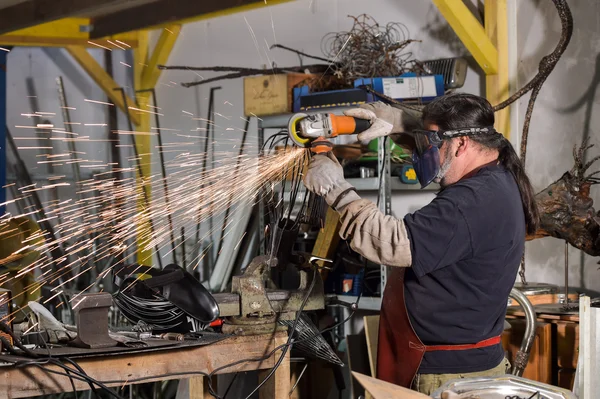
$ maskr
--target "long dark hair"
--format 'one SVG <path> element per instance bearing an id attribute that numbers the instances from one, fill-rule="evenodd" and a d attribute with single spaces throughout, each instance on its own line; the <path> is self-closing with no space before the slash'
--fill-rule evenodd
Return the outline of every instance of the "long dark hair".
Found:
<path id="1" fill-rule="evenodd" d="M 423 111 L 423 122 L 434 124 L 442 130 L 449 130 L 472 127 L 486 127 L 493 126 L 495 121 L 492 105 L 484 98 L 466 93 L 456 93 L 437 98 L 426 106 Z M 469 137 L 485 149 L 495 149 L 499 151 L 499 161 L 514 177 L 519 189 L 525 216 L 527 234 L 533 234 L 537 231 L 539 224 L 539 213 L 533 188 L 521 162 L 512 145 L 504 136 L 498 133 L 473 136 Z"/>

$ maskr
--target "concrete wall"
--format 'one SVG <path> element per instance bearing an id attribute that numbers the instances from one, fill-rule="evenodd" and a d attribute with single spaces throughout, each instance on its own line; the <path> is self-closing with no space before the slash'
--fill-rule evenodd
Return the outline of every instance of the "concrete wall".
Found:
<path id="1" fill-rule="evenodd" d="M 574 145 L 580 145 L 584 137 L 589 137 L 591 144 L 599 145 L 599 108 L 596 90 L 600 77 L 598 73 L 600 66 L 600 3 L 594 1 L 570 2 L 574 20 L 574 30 L 572 40 L 562 59 L 545 84 L 538 98 L 531 125 L 526 169 L 536 189 L 541 191 L 573 166 L 572 150 Z M 553 50 L 560 37 L 561 24 L 552 2 L 540 0 L 536 1 L 517 1 L 518 28 L 519 80 L 523 84 L 536 75 L 539 59 Z M 531 281 L 545 282 L 564 285 L 564 242 L 550 237 L 526 244 L 527 279 Z M 584 287 L 594 290 L 600 290 L 600 272 L 597 265 L 598 259 L 588 256 L 581 256 L 581 252 L 571 247 L 569 251 L 570 268 L 570 285 Z M 524 116 L 529 95 L 519 101 L 519 113 Z M 593 187 L 592 196 L 596 203 L 596 210 L 600 207 L 598 191 Z M 587 154 L 588 159 L 600 154 L 600 148 L 594 147 Z"/>

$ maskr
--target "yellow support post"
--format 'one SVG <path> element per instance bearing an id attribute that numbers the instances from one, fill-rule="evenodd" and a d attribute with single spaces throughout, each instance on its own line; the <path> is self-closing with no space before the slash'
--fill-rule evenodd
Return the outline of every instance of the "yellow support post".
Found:
<path id="1" fill-rule="evenodd" d="M 69 53 L 99 86 L 113 103 L 125 112 L 127 111 L 120 92 L 113 90 L 120 87 L 106 72 L 103 68 L 89 53 L 84 47 L 78 46 L 66 46 L 66 49 Z M 137 114 L 132 114 L 132 119 L 135 124 L 139 124 L 140 120 Z M 135 104 L 132 99 L 128 99 L 128 103 Z"/>
<path id="2" fill-rule="evenodd" d="M 80 46 L 92 48 L 102 48 L 99 46 L 115 49 L 125 49 L 137 47 L 137 33 L 126 33 L 104 38 L 92 40 L 89 39 L 89 29 L 91 22 L 89 18 L 66 18 L 60 20 L 54 21 L 11 32 L 0 36 L 0 44 L 6 46 L 25 46 L 48 47 Z"/>
<path id="3" fill-rule="evenodd" d="M 485 29 L 465 5 L 462 0 L 431 0 L 433 2 L 464 44 L 487 75 L 498 73 L 498 52 L 492 42 L 487 35 Z"/>
<path id="4" fill-rule="evenodd" d="M 144 67 L 141 78 L 141 86 L 145 89 L 155 88 L 162 71 L 157 66 L 162 64 L 166 64 L 182 28 L 181 25 L 172 25 L 163 29 L 146 67 Z"/>
<path id="5" fill-rule="evenodd" d="M 142 176 L 138 176 L 138 183 L 141 190 L 145 190 L 148 201 L 151 202 L 151 186 L 150 181 L 145 181 L 151 174 L 151 156 L 152 152 L 151 141 L 151 135 L 135 135 L 135 143 L 140 159 L 136 161 L 140 163 Z M 147 31 L 138 31 L 138 46 L 134 51 L 134 86 L 136 90 L 147 89 L 143 85 L 143 71 L 148 67 L 148 51 L 149 43 Z M 152 232 L 150 221 L 144 217 L 144 219 L 139 221 L 137 226 L 138 240 L 138 245 L 137 262 L 142 265 L 151 266 L 152 264 L 153 248 L 147 244 L 151 241 Z M 130 110 L 132 117 L 136 115 L 138 122 L 136 128 L 137 132 L 150 132 L 150 113 Z M 149 97 L 149 93 L 140 93 L 136 95 L 138 108 L 148 110 Z M 146 204 L 143 195 L 138 203 L 138 208 L 141 214 L 146 216 L 146 212 L 142 212 L 150 203 Z"/>
<path id="6" fill-rule="evenodd" d="M 507 0 L 485 0 L 484 18 L 486 35 L 488 36 L 497 49 L 498 55 L 498 70 L 496 74 L 486 76 L 486 97 L 493 105 L 498 104 L 509 97 L 509 65 L 508 42 L 508 31 Z M 510 108 L 508 107 L 497 112 L 495 126 L 498 131 L 504 134 L 507 139 L 510 139 Z"/>

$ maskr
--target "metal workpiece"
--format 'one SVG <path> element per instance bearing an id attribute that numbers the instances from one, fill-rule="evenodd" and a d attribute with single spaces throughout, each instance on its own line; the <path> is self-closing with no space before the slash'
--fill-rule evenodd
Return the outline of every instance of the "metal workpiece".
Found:
<path id="1" fill-rule="evenodd" d="M 112 347 L 117 346 L 118 343 L 109 337 L 108 320 L 108 313 L 112 303 L 112 297 L 110 293 L 100 293 L 84 294 L 73 306 L 76 315 L 77 333 L 77 338 L 73 341 L 73 345 L 78 347 L 94 349 Z"/>
<path id="2" fill-rule="evenodd" d="M 527 365 L 529 356 L 535 337 L 537 318 L 535 311 L 532 304 L 524 294 L 516 288 L 512 288 L 509 297 L 515 300 L 524 310 L 526 321 L 526 327 L 524 336 L 520 348 L 515 357 L 512 372 L 513 375 L 522 376 L 524 370 Z"/>

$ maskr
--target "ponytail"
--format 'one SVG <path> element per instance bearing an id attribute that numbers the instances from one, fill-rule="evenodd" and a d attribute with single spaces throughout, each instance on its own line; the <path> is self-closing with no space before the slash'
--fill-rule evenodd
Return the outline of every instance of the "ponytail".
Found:
<path id="1" fill-rule="evenodd" d="M 520 192 L 523 209 L 525 217 L 527 235 L 533 235 L 539 228 L 540 218 L 533 188 L 521 162 L 512 145 L 503 135 L 498 149 L 499 153 L 499 161 L 513 176 Z"/>
<path id="2" fill-rule="evenodd" d="M 481 97 L 466 93 L 454 93 L 437 98 L 425 106 L 422 117 L 423 121 L 437 125 L 442 130 L 450 130 L 474 127 L 486 127 L 493 126 L 495 121 L 493 108 L 487 100 Z M 537 231 L 540 223 L 540 218 L 533 189 L 522 164 L 512 145 L 502 134 L 495 134 L 475 135 L 469 137 L 481 146 L 483 150 L 497 150 L 499 154 L 498 160 L 513 176 L 520 192 L 525 219 L 527 233 L 531 235 Z"/>

